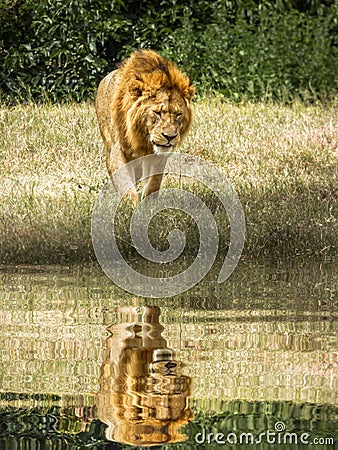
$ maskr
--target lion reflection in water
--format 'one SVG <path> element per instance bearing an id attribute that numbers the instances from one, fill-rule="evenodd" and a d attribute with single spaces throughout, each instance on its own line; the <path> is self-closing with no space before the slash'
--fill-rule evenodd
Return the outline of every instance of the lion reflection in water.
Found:
<path id="1" fill-rule="evenodd" d="M 110 335 L 107 340 L 105 359 L 101 368 L 100 387 L 97 397 L 97 410 L 98 418 L 107 425 L 106 436 L 108 440 L 134 445 L 149 446 L 182 441 L 188 439 L 181 431 L 181 427 L 193 418 L 192 412 L 188 405 L 188 401 L 191 391 L 191 379 L 179 373 L 178 367 L 179 363 L 173 361 L 173 352 L 168 348 L 165 339 L 160 335 L 164 328 L 159 324 L 160 309 L 156 307 L 141 307 L 142 317 L 139 323 L 139 307 L 117 308 L 117 323 L 109 328 Z"/>

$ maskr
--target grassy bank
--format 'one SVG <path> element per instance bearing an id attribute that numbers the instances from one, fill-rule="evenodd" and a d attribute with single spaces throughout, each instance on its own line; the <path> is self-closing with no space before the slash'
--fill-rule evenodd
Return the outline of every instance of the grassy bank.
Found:
<path id="1" fill-rule="evenodd" d="M 337 198 L 337 170 L 338 110 L 333 106 L 306 106 L 296 103 L 291 106 L 267 104 L 243 104 L 235 105 L 205 98 L 195 105 L 195 119 L 193 128 L 181 151 L 198 155 L 218 166 L 232 183 L 238 193 L 246 216 L 247 228 L 245 254 L 250 257 L 265 256 L 276 257 L 301 255 L 308 256 L 335 255 Z M 63 105 L 23 105 L 12 108 L 1 107 L 0 112 L 0 152 L 1 158 L 0 263 L 56 263 L 94 260 L 90 234 L 91 209 L 106 178 L 103 148 L 92 103 Z M 125 205 L 118 231 L 129 252 L 127 224 L 132 209 Z M 167 228 L 180 222 L 180 215 L 174 216 L 172 212 L 161 223 Z M 193 251 L 198 245 L 193 234 L 189 245 Z M 220 250 L 226 251 L 226 238 Z"/>

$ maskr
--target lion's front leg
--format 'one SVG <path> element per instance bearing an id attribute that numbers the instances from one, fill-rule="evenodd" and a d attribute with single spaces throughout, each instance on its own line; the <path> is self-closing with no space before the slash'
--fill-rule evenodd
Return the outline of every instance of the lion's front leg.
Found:
<path id="1" fill-rule="evenodd" d="M 145 183 L 142 195 L 142 198 L 146 198 L 152 194 L 157 198 L 161 185 L 162 180 L 165 169 L 166 164 L 169 154 L 153 155 L 149 161 L 148 160 L 144 161 L 142 169 L 143 169 L 143 175 L 145 178 Z"/>
<path id="2" fill-rule="evenodd" d="M 156 197 L 158 196 L 158 192 L 160 189 L 161 184 L 163 176 L 163 174 L 156 174 L 158 175 L 153 175 L 148 178 L 143 190 L 142 197 L 145 198 L 152 194 L 156 193 Z"/>
<path id="3" fill-rule="evenodd" d="M 108 172 L 110 176 L 116 191 L 118 194 L 123 195 L 128 190 L 128 195 L 135 208 L 139 202 L 139 197 L 135 188 L 137 181 L 137 176 L 136 171 L 127 166 L 128 162 L 118 143 L 113 143 L 110 148 L 106 152 L 106 161 Z"/>

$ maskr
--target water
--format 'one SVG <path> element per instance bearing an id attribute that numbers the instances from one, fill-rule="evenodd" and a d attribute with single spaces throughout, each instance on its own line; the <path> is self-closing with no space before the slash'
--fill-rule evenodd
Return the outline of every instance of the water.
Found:
<path id="1" fill-rule="evenodd" d="M 322 262 L 263 265 L 242 262 L 231 277 L 222 285 L 216 284 L 212 272 L 205 282 L 183 295 L 165 299 L 141 299 L 126 293 L 114 286 L 97 267 L 2 267 L 0 295 L 0 449 L 120 449 L 162 444 L 156 448 L 291 449 L 337 449 L 338 388 L 336 266 L 334 262 Z"/>

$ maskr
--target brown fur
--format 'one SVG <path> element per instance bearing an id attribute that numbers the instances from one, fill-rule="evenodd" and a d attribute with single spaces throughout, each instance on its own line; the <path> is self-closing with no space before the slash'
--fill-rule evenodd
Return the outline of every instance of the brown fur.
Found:
<path id="1" fill-rule="evenodd" d="M 116 70 L 107 75 L 101 82 L 98 88 L 96 103 L 96 111 L 100 129 L 106 150 L 106 162 L 109 175 L 113 173 L 127 163 L 139 157 L 172 150 L 182 142 L 188 131 L 192 120 L 192 114 L 190 103 L 194 93 L 194 89 L 189 80 L 177 67 L 174 63 L 165 59 L 152 50 L 134 51 L 129 58 Z M 158 175 L 150 177 L 144 191 L 145 196 L 157 191 L 160 187 L 162 176 Z M 137 203 L 137 193 L 133 189 L 131 196 L 133 203 Z"/>

